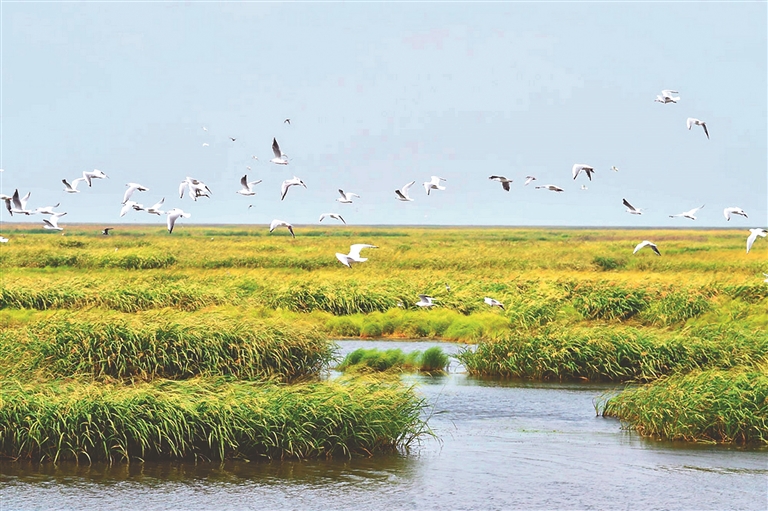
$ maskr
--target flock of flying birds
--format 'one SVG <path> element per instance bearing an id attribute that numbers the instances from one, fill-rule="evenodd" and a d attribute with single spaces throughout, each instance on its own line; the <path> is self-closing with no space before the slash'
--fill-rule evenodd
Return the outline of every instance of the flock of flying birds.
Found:
<path id="1" fill-rule="evenodd" d="M 148 208 L 132 199 L 135 192 L 145 192 L 150 189 L 140 183 L 128 182 L 121 203 L 120 218 L 132 211 L 141 211 L 158 216 L 165 215 L 168 232 L 172 233 L 179 218 L 188 218 L 192 215 L 177 207 L 163 211 L 164 197 Z M 12 196 L 0 194 L 10 215 L 44 215 L 42 228 L 61 231 L 63 227 L 59 225 L 59 220 L 68 213 L 54 211 L 60 204 L 28 209 L 29 192 L 22 197 L 17 188 Z M 188 176 L 179 185 L 178 192 L 180 200 L 185 194 L 195 201 L 201 198 L 211 198 L 212 192 L 203 181 Z M 95 180 L 109 178 L 101 170 L 83 171 L 82 176 L 72 180 L 62 179 L 63 191 L 70 194 L 80 193 L 78 186 L 83 182 L 90 188 Z M 336 253 L 336 258 L 347 267 L 367 261 L 360 254 L 362 249 L 378 247 L 366 244 L 353 244 L 347 254 Z M 255 188 L 262 180 L 249 181 L 246 173 L 240 180 L 240 189 L 234 193 L 244 196 L 252 196 L 256 194 Z M 432 175 L 430 180 L 422 183 L 427 195 L 434 191 L 444 191 L 446 179 Z M 271 146 L 274 157 L 269 162 L 278 165 L 289 165 L 289 158 L 281 149 L 274 137 Z M 306 188 L 306 184 L 297 176 L 282 181 L 280 193 L 281 201 L 285 199 L 291 187 L 298 186 Z M 573 181 L 582 173 L 591 181 L 596 169 L 586 164 L 574 164 L 572 168 Z M 654 101 L 662 104 L 677 103 L 680 99 L 677 91 L 663 90 Z M 412 181 L 393 191 L 396 199 L 405 202 L 413 201 L 409 191 L 416 181 Z M 746 247 L 747 254 L 758 237 L 766 237 L 768 230 L 760 228 L 749 229 Z M 350 204 L 361 197 L 355 193 L 338 189 L 340 197 L 335 200 L 342 204 Z M 275 218 L 269 225 L 269 233 L 280 227 L 285 227 L 295 237 L 293 224 Z M 728 222 L 734 214 L 748 218 L 747 213 L 739 207 L 727 207 L 722 212 Z M 695 118 L 688 118 L 686 122 L 689 131 L 694 126 L 701 126 L 708 140 L 709 134 L 706 122 Z M 658 246 L 649 240 L 644 240 L 635 247 L 633 254 L 648 246 L 656 255 L 661 256 Z M 505 191 L 510 191 L 510 184 L 513 180 L 501 175 L 491 175 L 488 180 L 499 182 Z M 696 220 L 696 213 L 706 206 L 701 206 L 669 217 Z M 644 210 L 634 206 L 624 197 L 621 201 L 629 214 L 642 215 Z M 434 298 L 424 295 L 419 295 L 420 300 L 415 305 L 422 307 L 435 306 Z M 347 224 L 339 213 L 323 213 L 318 221 L 330 218 Z M 534 187 L 560 193 L 565 190 L 551 183 Z M 504 308 L 501 303 L 487 296 L 484 302 L 492 307 Z M 524 183 L 524 187 L 536 180 L 536 176 L 528 175 Z M 113 228 L 109 227 L 102 230 L 102 235 L 108 235 Z M 7 238 L 0 236 L 0 243 L 9 242 Z M 615 172 L 620 171 L 615 165 L 610 168 Z M 285 119 L 284 123 L 290 125 L 290 119 Z M 227 137 L 234 143 L 237 138 Z M 206 141 L 202 146 L 210 146 Z M 586 184 L 580 188 L 586 190 Z"/>

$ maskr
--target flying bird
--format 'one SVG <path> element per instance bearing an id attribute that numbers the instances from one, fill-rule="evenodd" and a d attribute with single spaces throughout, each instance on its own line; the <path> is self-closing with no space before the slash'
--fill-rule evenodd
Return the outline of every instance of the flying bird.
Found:
<path id="1" fill-rule="evenodd" d="M 51 230 L 63 230 L 63 227 L 58 226 L 58 222 L 61 217 L 67 214 L 65 211 L 61 213 L 57 213 L 50 216 L 51 217 L 43 220 L 43 228 Z"/>
<path id="2" fill-rule="evenodd" d="M 585 185 L 581 185 L 581 190 L 588 190 L 588 187 Z"/>
<path id="3" fill-rule="evenodd" d="M 642 214 L 643 209 L 639 208 L 636 208 L 629 203 L 626 199 L 622 199 L 622 201 L 623 205 L 627 207 L 626 211 L 631 214 L 640 215 Z"/>
<path id="4" fill-rule="evenodd" d="M 695 215 L 698 210 L 702 209 L 706 205 L 702 205 L 702 206 L 693 209 L 682 213 L 673 215 L 669 215 L 670 218 L 681 217 L 688 218 L 692 220 L 696 220 L 697 219 Z"/>
<path id="5" fill-rule="evenodd" d="M 87 182 L 90 188 L 92 184 L 92 179 L 103 179 L 109 177 L 105 173 L 95 168 L 92 172 L 83 171 L 83 177 Z"/>
<path id="6" fill-rule="evenodd" d="M 505 310 L 505 309 L 502 303 L 494 299 L 489 297 L 485 297 L 484 299 L 484 303 L 485 303 L 492 307 L 498 307 L 503 310 Z"/>
<path id="7" fill-rule="evenodd" d="M 251 181 L 251 182 L 247 181 L 247 174 L 242 177 L 240 181 L 242 188 L 235 193 L 237 193 L 246 196 L 252 196 L 256 193 L 253 189 L 254 186 L 262 182 L 262 180 Z"/>
<path id="8" fill-rule="evenodd" d="M 339 220 L 346 224 L 345 220 L 341 216 L 341 215 L 334 213 L 322 213 L 319 219 L 319 222 L 321 222 L 327 217 L 334 219 Z"/>
<path id="9" fill-rule="evenodd" d="M 281 200 L 283 200 L 287 194 L 288 190 L 291 186 L 302 186 L 306 188 L 306 186 L 302 180 L 295 176 L 293 178 L 283 181 L 281 187 Z"/>
<path id="10" fill-rule="evenodd" d="M 231 137 L 227 137 L 233 142 L 236 141 L 236 138 Z"/>
<path id="11" fill-rule="evenodd" d="M 344 204 L 350 204 L 354 201 L 352 201 L 352 197 L 356 197 L 359 198 L 361 197 L 357 194 L 350 192 L 344 192 L 341 188 L 338 191 L 342 197 L 335 200 L 337 201 Z"/>
<path id="12" fill-rule="evenodd" d="M 547 185 L 537 186 L 534 188 L 539 189 L 546 189 L 550 191 L 558 192 L 562 192 L 565 191 L 561 188 L 554 185 L 549 184 Z"/>
<path id="13" fill-rule="evenodd" d="M 528 175 L 530 176 L 526 176 L 526 180 L 524 184 L 526 186 L 533 181 L 537 179 L 536 177 L 532 176 Z"/>
<path id="14" fill-rule="evenodd" d="M 195 201 L 200 197 L 210 197 L 211 191 L 205 183 L 196 179 L 187 176 L 186 179 L 179 184 L 179 195 L 182 199 L 186 188 L 190 197 Z"/>
<path id="15" fill-rule="evenodd" d="M 13 197 L 5 194 L 0 194 L 0 200 L 2 200 L 5 202 L 6 208 L 11 216 L 13 216 L 13 214 L 11 204 Z"/>
<path id="16" fill-rule="evenodd" d="M 141 211 L 145 210 L 143 205 L 131 200 L 125 202 L 122 207 L 120 213 L 120 217 L 124 217 L 126 213 L 132 209 L 137 211 Z"/>
<path id="17" fill-rule="evenodd" d="M 70 184 L 66 179 L 62 179 L 62 183 L 66 186 L 65 187 L 64 191 L 68 193 L 77 193 L 81 192 L 77 189 L 78 183 L 88 181 L 84 178 L 76 178 Z"/>
<path id="18" fill-rule="evenodd" d="M 503 176 L 499 176 L 493 175 L 487 179 L 492 180 L 500 182 L 502 186 L 505 191 L 510 191 L 510 187 L 509 183 L 510 183 L 514 181 Z"/>
<path id="19" fill-rule="evenodd" d="M 282 152 L 275 138 L 273 136 L 272 150 L 275 157 L 269 161 L 280 165 L 288 165 L 288 159 L 287 155 Z"/>
<path id="20" fill-rule="evenodd" d="M 9 239 L 2 236 L 0 236 L 0 243 L 6 243 L 10 240 Z"/>
<path id="21" fill-rule="evenodd" d="M 187 213 L 182 210 L 178 208 L 174 208 L 166 212 L 167 218 L 167 227 L 170 235 L 173 231 L 176 221 L 180 218 L 190 218 L 192 213 Z"/>
<path id="22" fill-rule="evenodd" d="M 290 118 L 286 118 L 284 121 L 284 123 L 286 123 L 290 125 L 291 123 L 291 122 Z"/>
<path id="23" fill-rule="evenodd" d="M 647 246 L 651 248 L 656 254 L 656 255 L 661 256 L 660 252 L 655 244 L 647 240 L 644 240 L 644 241 L 637 245 L 634 250 L 633 254 L 638 252 L 638 251 Z"/>
<path id="24" fill-rule="evenodd" d="M 53 209 L 60 206 L 60 203 L 55 204 L 57 205 L 52 206 L 38 207 L 30 213 L 34 214 L 53 215 L 57 213 L 53 210 Z"/>
<path id="25" fill-rule="evenodd" d="M 205 142 L 203 144 L 202 142 L 202 147 L 208 147 L 209 145 L 209 143 Z"/>
<path id="26" fill-rule="evenodd" d="M 750 233 L 751 233 L 747 239 L 746 246 L 746 253 L 748 254 L 753 244 L 759 235 L 761 237 L 766 237 L 768 233 L 765 229 L 759 228 L 754 229 L 750 229 Z"/>
<path id="27" fill-rule="evenodd" d="M 152 214 L 159 215 L 166 213 L 160 210 L 160 209 L 164 202 L 164 198 L 162 198 L 162 199 L 149 208 L 146 208 L 146 212 Z"/>
<path id="28" fill-rule="evenodd" d="M 593 167 L 583 164 L 574 164 L 572 168 L 572 173 L 574 181 L 581 171 L 585 172 L 591 182 L 592 177 L 592 173 L 595 172 Z"/>
<path id="29" fill-rule="evenodd" d="M 108 227 L 106 228 L 104 228 L 101 232 L 101 234 L 105 236 L 109 235 L 109 231 L 114 229 L 115 228 Z"/>
<path id="30" fill-rule="evenodd" d="M 431 176 L 431 181 L 425 182 L 423 184 L 428 196 L 430 194 L 430 190 L 434 189 L 437 190 L 445 190 L 445 187 L 440 185 L 440 181 L 446 181 L 445 179 L 437 176 Z"/>
<path id="31" fill-rule="evenodd" d="M 681 98 L 672 96 L 679 93 L 677 91 L 669 90 L 662 90 L 660 95 L 656 96 L 655 102 L 659 102 L 663 104 L 672 103 L 677 103 Z"/>
<path id="32" fill-rule="evenodd" d="M 708 132 L 705 122 L 695 118 L 688 118 L 687 120 L 687 124 L 688 130 L 692 130 L 691 129 L 693 125 L 701 125 L 708 139 L 710 138 Z"/>
<path id="33" fill-rule="evenodd" d="M 340 262 L 346 266 L 351 268 L 351 263 L 360 263 L 369 260 L 360 256 L 361 250 L 367 248 L 379 248 L 375 246 L 368 244 L 354 244 L 350 246 L 350 250 L 348 254 L 335 253 L 336 257 Z"/>
<path id="34" fill-rule="evenodd" d="M 611 170 L 615 171 L 613 172 L 617 172 L 620 170 L 615 166 L 611 166 Z"/>
<path id="35" fill-rule="evenodd" d="M 136 191 L 146 191 L 149 189 L 138 183 L 127 183 L 126 186 L 128 187 L 125 192 L 122 204 L 128 202 L 132 195 Z"/>
<path id="36" fill-rule="evenodd" d="M 743 216 L 748 219 L 748 216 L 746 212 L 740 208 L 736 207 L 727 207 L 729 208 L 725 208 L 723 212 L 726 219 L 728 222 L 730 219 L 732 214 L 734 215 L 738 215 Z"/>
<path id="37" fill-rule="evenodd" d="M 295 237 L 292 224 L 278 219 L 275 219 L 271 222 L 269 231 L 270 233 L 274 231 L 277 227 L 286 227 L 290 233 L 292 237 L 296 238 Z"/>
<path id="38" fill-rule="evenodd" d="M 401 201 L 413 201 L 413 199 L 409 197 L 409 190 L 411 186 L 415 184 L 415 181 L 411 181 L 403 186 L 400 190 L 395 190 L 395 194 L 397 195 L 397 199 Z"/>
<path id="39" fill-rule="evenodd" d="M 28 192 L 24 197 L 20 197 L 17 188 L 13 195 L 11 200 L 13 207 L 8 211 L 12 214 L 15 213 L 28 215 L 32 214 L 32 211 L 27 210 L 26 207 L 29 198 L 32 192 Z"/>
<path id="40" fill-rule="evenodd" d="M 422 307 L 431 307 L 436 305 L 437 304 L 433 303 L 434 298 L 427 295 L 421 294 L 417 295 L 419 296 L 420 300 L 414 304 L 417 306 Z"/>

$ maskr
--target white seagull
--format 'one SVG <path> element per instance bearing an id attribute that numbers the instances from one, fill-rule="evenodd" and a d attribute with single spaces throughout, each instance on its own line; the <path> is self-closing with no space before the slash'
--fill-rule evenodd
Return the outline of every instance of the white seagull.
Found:
<path id="1" fill-rule="evenodd" d="M 585 185 L 581 185 L 581 190 L 588 190 L 588 187 Z"/>
<path id="2" fill-rule="evenodd" d="M 29 215 L 33 212 L 26 209 L 26 205 L 31 194 L 29 191 L 24 197 L 20 197 L 17 188 L 13 195 L 11 200 L 13 207 L 8 211 L 12 214 L 15 213 Z"/>
<path id="3" fill-rule="evenodd" d="M 262 180 L 251 181 L 251 182 L 247 181 L 247 174 L 241 178 L 240 182 L 243 188 L 239 190 L 236 193 L 246 196 L 252 196 L 256 193 L 253 189 L 253 185 L 254 186 L 262 182 Z"/>
<path id="4" fill-rule="evenodd" d="M 681 98 L 672 96 L 679 93 L 677 91 L 669 90 L 662 90 L 660 95 L 656 96 L 655 102 L 659 102 L 663 104 L 672 103 L 677 103 Z"/>
<path id="5" fill-rule="evenodd" d="M 83 177 L 87 182 L 90 188 L 92 184 L 92 179 L 103 179 L 109 177 L 105 173 L 95 168 L 92 172 L 83 171 Z"/>
<path id="6" fill-rule="evenodd" d="M 613 172 L 617 172 L 620 170 L 615 166 L 611 166 L 611 170 L 615 171 Z"/>
<path id="7" fill-rule="evenodd" d="M 484 300 L 485 303 L 492 307 L 498 307 L 503 310 L 505 310 L 505 309 L 502 303 L 494 299 L 489 297 L 485 297 Z"/>
<path id="8" fill-rule="evenodd" d="M 627 200 L 623 198 L 622 201 L 623 205 L 627 207 L 626 211 L 631 214 L 640 215 L 642 214 L 643 209 L 641 208 L 636 208 L 630 204 Z"/>
<path id="9" fill-rule="evenodd" d="M 198 197 L 210 197 L 211 191 L 203 182 L 187 176 L 186 179 L 179 184 L 179 194 L 180 198 L 183 198 L 185 188 L 187 189 L 190 197 L 195 201 L 196 201 Z"/>
<path id="10" fill-rule="evenodd" d="M 744 216 L 745 218 L 749 218 L 746 212 L 740 208 L 736 207 L 727 207 L 729 208 L 725 208 L 723 212 L 726 219 L 728 222 L 730 219 L 732 214 L 737 215 Z"/>
<path id="11" fill-rule="evenodd" d="M 748 254 L 753 244 L 759 235 L 761 237 L 766 237 L 768 233 L 765 229 L 759 228 L 754 229 L 750 229 L 750 233 L 751 233 L 747 239 L 746 246 L 746 253 Z"/>
<path id="12" fill-rule="evenodd" d="M 135 191 L 146 191 L 149 189 L 138 183 L 127 183 L 126 186 L 128 187 L 125 192 L 122 204 L 126 204 L 129 200 L 132 195 Z"/>
<path id="13" fill-rule="evenodd" d="M 159 215 L 166 213 L 160 210 L 160 209 L 164 202 L 164 198 L 162 198 L 162 199 L 149 208 L 146 208 L 146 212 L 152 214 Z"/>
<path id="14" fill-rule="evenodd" d="M 647 246 L 651 248 L 656 254 L 656 255 L 661 256 L 660 252 L 655 244 L 647 240 L 644 240 L 644 241 L 637 245 L 634 250 L 633 254 L 638 252 L 638 251 Z"/>
<path id="15" fill-rule="evenodd" d="M 670 218 L 681 217 L 688 218 L 692 220 L 696 220 L 697 219 L 695 215 L 698 210 L 702 209 L 705 205 L 701 206 L 693 209 L 682 213 L 673 215 L 669 215 Z"/>
<path id="16" fill-rule="evenodd" d="M 341 198 L 337 198 L 336 201 L 337 201 L 344 204 L 350 204 L 354 201 L 351 199 L 354 197 L 360 198 L 361 197 L 357 194 L 350 192 L 345 192 L 341 189 L 338 189 L 339 194 L 340 192 Z"/>
<path id="17" fill-rule="evenodd" d="M 693 125 L 698 125 L 702 126 L 703 129 L 708 139 L 709 139 L 709 136 L 707 128 L 705 122 L 695 118 L 688 118 L 687 120 L 687 124 L 688 130 L 692 130 L 691 129 Z"/>
<path id="18" fill-rule="evenodd" d="M 554 185 L 549 184 L 547 185 L 537 186 L 534 188 L 539 189 L 545 189 L 556 192 L 561 192 L 565 191 L 561 188 Z"/>
<path id="19" fill-rule="evenodd" d="M 274 139 L 273 137 L 272 150 L 275 157 L 269 161 L 280 165 L 285 165 L 289 164 L 287 155 L 282 152 L 275 137 Z"/>
<path id="20" fill-rule="evenodd" d="M 192 213 L 187 213 L 182 210 L 178 208 L 174 208 L 166 212 L 167 218 L 167 226 L 169 233 L 172 233 L 177 219 L 181 217 L 186 218 L 190 218 Z"/>
<path id="21" fill-rule="evenodd" d="M 124 217 L 126 213 L 132 209 L 137 211 L 141 211 L 145 210 L 143 205 L 131 200 L 125 202 L 122 207 L 120 213 L 120 217 Z"/>
<path id="22" fill-rule="evenodd" d="M 429 196 L 431 189 L 441 190 L 445 190 L 445 187 L 440 185 L 440 181 L 446 181 L 445 179 L 437 176 L 431 176 L 431 181 L 425 182 L 423 184 L 426 191 Z"/>
<path id="23" fill-rule="evenodd" d="M 528 175 L 530 176 L 526 176 L 526 180 L 524 184 L 526 186 L 533 181 L 537 179 L 536 177 L 532 176 Z"/>
<path id="24" fill-rule="evenodd" d="M 401 201 L 413 201 L 413 199 L 409 197 L 409 190 L 411 186 L 415 184 L 415 181 L 411 181 L 403 186 L 400 190 L 395 190 L 395 194 L 397 195 L 397 199 Z"/>
<path id="25" fill-rule="evenodd" d="M 77 193 L 81 192 L 77 189 L 78 183 L 88 181 L 84 178 L 77 178 L 72 181 L 72 183 L 68 183 L 66 179 L 62 179 L 62 183 L 66 186 L 65 187 L 64 191 L 68 193 Z"/>
<path id="26" fill-rule="evenodd" d="M 302 180 L 295 176 L 293 178 L 283 181 L 281 185 L 281 199 L 282 201 L 285 197 L 289 188 L 292 186 L 296 186 L 300 185 L 306 188 L 305 184 Z"/>
<path id="27" fill-rule="evenodd" d="M 270 233 L 274 231 L 278 227 L 286 227 L 289 231 L 291 235 L 295 238 L 295 234 L 294 233 L 292 224 L 278 219 L 275 219 L 271 222 L 269 231 Z"/>
<path id="28" fill-rule="evenodd" d="M 319 222 L 321 222 L 327 217 L 334 219 L 339 220 L 346 224 L 345 220 L 341 216 L 341 215 L 334 213 L 322 213 L 319 219 Z"/>
<path id="29" fill-rule="evenodd" d="M 591 175 L 595 172 L 593 167 L 583 164 L 574 164 L 572 168 L 572 173 L 574 181 L 581 171 L 585 172 L 591 182 Z"/>
<path id="30" fill-rule="evenodd" d="M 346 266 L 351 268 L 351 262 L 360 263 L 369 260 L 360 256 L 361 250 L 367 248 L 379 248 L 373 245 L 367 244 L 354 244 L 350 246 L 350 250 L 348 254 L 335 253 L 336 257 L 340 262 Z"/>
<path id="31" fill-rule="evenodd" d="M 2 236 L 0 236 L 0 243 L 6 243 L 10 240 Z M 767 281 L 768 283 L 768 280 Z"/>
<path id="32" fill-rule="evenodd" d="M 487 179 L 492 180 L 500 182 L 502 186 L 505 191 L 510 191 L 510 187 L 509 183 L 513 182 L 513 180 L 509 179 L 504 176 L 499 176 L 493 175 Z"/>
<path id="33" fill-rule="evenodd" d="M 45 229 L 56 230 L 63 230 L 63 228 L 58 226 L 58 220 L 63 216 L 67 214 L 66 212 L 61 212 L 63 213 L 58 213 L 51 215 L 49 219 L 43 219 L 43 226 Z"/>
<path id="34" fill-rule="evenodd" d="M 53 209 L 60 206 L 60 203 L 55 204 L 57 205 L 51 206 L 39 207 L 32 211 L 32 214 L 53 215 L 57 213 L 53 211 Z"/>
<path id="35" fill-rule="evenodd" d="M 11 204 L 13 197 L 5 194 L 0 194 L 0 200 L 2 200 L 5 202 L 6 208 L 11 216 L 13 216 L 13 214 Z"/>
<path id="36" fill-rule="evenodd" d="M 431 307 L 436 305 L 437 304 L 433 303 L 434 298 L 427 295 L 421 294 L 417 295 L 419 296 L 420 300 L 414 304 L 417 306 L 422 307 Z"/>

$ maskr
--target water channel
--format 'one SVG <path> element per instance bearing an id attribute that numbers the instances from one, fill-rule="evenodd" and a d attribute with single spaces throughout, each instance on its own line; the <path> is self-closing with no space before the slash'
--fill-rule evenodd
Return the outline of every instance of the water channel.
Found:
<path id="1" fill-rule="evenodd" d="M 428 439 L 407 455 L 348 460 L 256 463 L 151 463 L 111 466 L 58 465 L 0 462 L 0 511 L 123 508 L 148 510 L 203 509 L 373 509 L 379 511 L 398 509 L 643 509 L 723 509 L 768 510 L 768 450 L 650 441 L 624 430 L 618 421 L 595 416 L 593 400 L 616 385 L 537 383 L 482 380 L 468 377 L 454 360 L 449 375 L 436 377 L 412 375 L 403 376 L 431 405 L 430 425 L 440 440 Z M 399 348 L 406 352 L 438 345 L 451 354 L 463 347 L 445 343 L 377 341 L 339 341 L 341 356 L 359 347 Z"/>

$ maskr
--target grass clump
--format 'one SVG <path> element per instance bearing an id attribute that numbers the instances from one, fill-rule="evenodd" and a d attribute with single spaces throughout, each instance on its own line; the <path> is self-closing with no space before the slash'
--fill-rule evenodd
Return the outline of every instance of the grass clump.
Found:
<path id="1" fill-rule="evenodd" d="M 316 329 L 301 329 L 285 324 L 248 320 L 238 320 L 215 315 L 187 316 L 165 319 L 158 314 L 134 316 L 108 314 L 82 319 L 53 317 L 37 321 L 24 329 L 11 329 L 0 334 L 0 353 L 5 352 L 19 361 L 17 369 L 43 371 L 53 377 L 84 375 L 99 379 L 109 378 L 146 380 L 156 378 L 184 379 L 200 375 L 218 376 L 222 375 L 245 379 L 274 379 L 289 381 L 316 375 L 333 357 L 333 345 Z"/>
<path id="2" fill-rule="evenodd" d="M 768 444 L 768 366 L 763 364 L 755 366 L 743 366 L 726 370 L 719 369 L 695 370 L 687 374 L 679 374 L 663 378 L 642 387 L 631 388 L 598 404 L 598 411 L 605 416 L 617 417 L 644 436 L 670 440 L 682 440 L 698 442 L 724 442 Z"/>
<path id="3" fill-rule="evenodd" d="M 753 334 L 734 329 L 701 328 L 688 330 L 683 334 L 672 334 L 646 328 L 604 327 L 587 328 L 550 328 L 528 335 L 516 334 L 502 340 L 480 343 L 475 351 L 465 350 L 457 357 L 472 375 L 524 378 L 543 380 L 638 381 L 650 381 L 672 372 L 714 367 L 725 368 L 754 363 L 768 357 L 768 334 Z"/>
<path id="4" fill-rule="evenodd" d="M 432 373 L 445 372 L 450 362 L 449 358 L 440 347 L 435 346 L 428 349 L 423 352 L 417 351 L 406 353 L 399 349 L 380 350 L 376 348 L 359 348 L 348 354 L 336 368 L 340 371 L 351 371 L 356 372 L 375 371 L 379 372 L 392 371 L 404 372 L 409 371 L 418 371 Z"/>
<path id="5" fill-rule="evenodd" d="M 163 380 L 127 386 L 100 383 L 56 382 L 32 386 L 10 381 L 0 381 L 0 456 L 41 461 L 122 461 L 160 459 L 214 460 L 266 458 L 270 459 L 368 455 L 404 449 L 428 430 L 420 415 L 425 403 L 414 395 L 413 390 L 402 385 L 367 379 L 285 385 L 215 379 L 195 379 L 184 381 Z"/>

